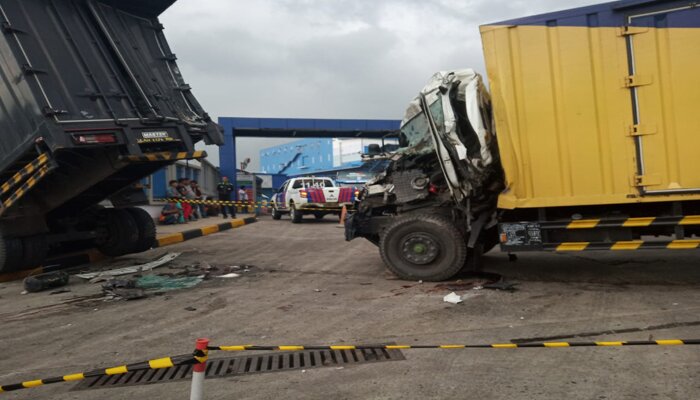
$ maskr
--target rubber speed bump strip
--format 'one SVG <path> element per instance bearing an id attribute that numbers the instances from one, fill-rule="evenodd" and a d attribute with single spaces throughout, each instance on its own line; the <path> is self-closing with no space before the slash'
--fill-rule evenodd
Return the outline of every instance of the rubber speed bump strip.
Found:
<path id="1" fill-rule="evenodd" d="M 120 161 L 133 162 L 143 162 L 166 161 L 171 161 L 189 159 L 196 159 L 205 158 L 208 154 L 204 151 L 196 151 L 192 152 L 164 152 L 148 153 L 141 155 L 129 155 L 120 157 Z"/>
<path id="2" fill-rule="evenodd" d="M 40 167 L 47 163 L 49 159 L 48 155 L 45 153 L 39 156 L 16 173 L 8 180 L 0 186 L 0 194 L 8 193 L 10 189 L 18 184 Z"/>
<path id="3" fill-rule="evenodd" d="M 207 360 L 207 353 L 195 351 L 194 354 L 185 355 L 155 359 L 142 362 L 124 365 L 103 369 L 98 369 L 87 372 L 76 373 L 49 378 L 25 381 L 13 384 L 0 386 L 0 392 L 6 392 L 35 387 L 50 384 L 65 382 L 79 381 L 88 378 L 109 375 L 117 375 L 140 370 L 170 368 L 177 365 L 192 364 L 198 364 Z"/>
<path id="4" fill-rule="evenodd" d="M 698 249 L 700 246 L 700 240 L 696 239 L 687 239 L 683 240 L 661 241 L 646 241 L 638 240 L 610 242 L 574 242 L 552 243 L 545 243 L 542 250 L 549 251 L 563 252 L 586 251 L 599 251 L 603 250 L 622 251 L 656 249 L 685 250 Z"/>
<path id="5" fill-rule="evenodd" d="M 604 347 L 627 346 L 661 346 L 684 345 L 700 345 L 700 339 L 669 339 L 667 340 L 643 341 L 600 341 L 578 342 L 548 342 L 517 344 L 513 343 L 478 344 L 473 345 L 465 344 L 421 345 L 332 345 L 315 346 L 295 345 L 262 346 L 254 345 L 209 346 L 208 350 L 235 351 L 289 351 L 312 350 L 355 350 L 374 349 L 397 350 L 420 349 L 482 349 L 486 348 L 501 349 L 532 348 L 552 348 L 575 347 Z"/>
<path id="6" fill-rule="evenodd" d="M 201 228 L 189 230 L 173 234 L 167 235 L 157 239 L 153 247 L 162 247 L 182 242 L 196 238 L 232 229 L 238 228 L 245 225 L 257 222 L 257 218 L 252 217 L 241 219 L 234 219 L 229 222 L 222 223 L 217 225 L 209 226 Z"/>
<path id="7" fill-rule="evenodd" d="M 619 218 L 584 219 L 563 221 L 540 222 L 540 229 L 565 229 L 569 230 L 582 229 L 611 228 L 639 228 L 665 226 L 677 226 L 700 225 L 700 215 L 689 215 L 685 216 L 661 217 L 641 217 Z"/>

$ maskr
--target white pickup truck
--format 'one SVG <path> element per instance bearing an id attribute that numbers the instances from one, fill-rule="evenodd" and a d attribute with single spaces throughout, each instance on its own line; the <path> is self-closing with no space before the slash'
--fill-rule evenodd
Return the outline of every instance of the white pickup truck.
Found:
<path id="1" fill-rule="evenodd" d="M 340 215 L 343 206 L 350 206 L 355 201 L 356 189 L 349 187 L 338 187 L 331 178 L 301 177 L 287 180 L 271 199 L 272 213 L 273 219 L 278 220 L 285 214 L 290 214 L 291 222 L 296 223 L 301 222 L 304 215 L 309 214 L 314 215 L 316 219 L 321 219 L 327 214 Z"/>

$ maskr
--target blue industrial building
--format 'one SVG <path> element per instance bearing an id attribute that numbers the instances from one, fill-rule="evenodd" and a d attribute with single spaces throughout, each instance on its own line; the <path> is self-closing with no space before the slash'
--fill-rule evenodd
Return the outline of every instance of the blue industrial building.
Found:
<path id="1" fill-rule="evenodd" d="M 298 157 L 296 150 L 290 150 L 288 155 L 296 158 L 282 174 L 291 175 L 290 171 L 305 175 L 305 168 L 310 171 L 311 166 L 325 165 L 330 171 L 342 167 L 334 157 L 333 138 L 382 139 L 389 137 L 395 137 L 400 126 L 400 120 L 319 119 L 257 118 L 221 117 L 217 120 L 224 132 L 225 144 L 219 148 L 221 174 L 230 177 L 236 176 L 237 166 L 235 141 L 237 137 L 297 138 L 309 140 L 301 142 L 304 149 Z M 275 161 L 284 165 L 288 164 L 291 159 L 284 159 L 283 154 L 275 154 Z M 314 168 L 318 176 L 324 170 Z M 264 172 L 279 175 L 277 171 L 272 170 Z M 323 157 L 318 158 L 322 151 Z M 332 160 L 328 161 L 329 153 Z M 304 159 L 305 154 L 308 158 Z"/>

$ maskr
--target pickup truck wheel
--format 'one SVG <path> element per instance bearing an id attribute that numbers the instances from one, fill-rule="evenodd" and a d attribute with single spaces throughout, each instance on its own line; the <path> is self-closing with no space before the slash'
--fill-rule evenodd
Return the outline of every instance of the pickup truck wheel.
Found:
<path id="1" fill-rule="evenodd" d="M 97 241 L 97 247 L 99 251 L 108 256 L 115 257 L 130 253 L 135 247 L 138 241 L 139 235 L 139 231 L 136 222 L 128 211 L 121 209 L 105 209 L 100 215 L 103 225 L 107 232 L 107 236 Z"/>
<path id="2" fill-rule="evenodd" d="M 300 211 L 295 208 L 294 204 L 290 204 L 290 216 L 292 223 L 301 223 L 303 215 Z"/>
<path id="3" fill-rule="evenodd" d="M 282 216 L 281 214 L 275 206 L 274 207 L 273 205 L 271 214 L 273 219 L 274 220 L 280 220 Z"/>
<path id="4" fill-rule="evenodd" d="M 379 247 L 381 256 L 388 268 L 401 279 L 409 280 L 442 281 L 451 277 L 461 270 L 465 262 L 467 251 L 466 245 L 463 235 L 449 219 L 439 216 L 422 214 L 399 217 L 381 233 Z"/>
<path id="5" fill-rule="evenodd" d="M 156 239 L 156 226 L 154 220 L 148 212 L 140 208 L 132 207 L 125 209 L 130 215 L 133 218 L 138 230 L 138 237 L 137 242 L 132 251 L 134 253 L 138 253 L 143 252 L 152 248 Z"/>

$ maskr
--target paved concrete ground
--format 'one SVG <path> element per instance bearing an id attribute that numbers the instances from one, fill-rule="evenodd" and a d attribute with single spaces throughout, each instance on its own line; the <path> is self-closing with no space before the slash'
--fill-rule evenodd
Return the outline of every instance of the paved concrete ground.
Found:
<path id="1" fill-rule="evenodd" d="M 557 337 L 578 340 L 686 338 L 700 337 L 700 253 L 683 251 L 619 253 L 523 254 L 517 262 L 508 262 L 506 255 L 495 252 L 488 255 L 487 268 L 521 284 L 515 293 L 470 289 L 464 304 L 450 305 L 441 300 L 449 291 L 436 288 L 436 284 L 395 281 L 385 271 L 376 248 L 364 240 L 345 243 L 334 219 L 323 221 L 306 220 L 300 225 L 263 218 L 256 224 L 114 261 L 114 266 L 155 258 L 166 251 L 184 251 L 169 269 L 201 261 L 216 265 L 252 264 L 258 267 L 236 280 L 211 279 L 194 288 L 140 300 L 112 302 L 97 300 L 70 302 L 73 298 L 99 293 L 99 284 L 84 283 L 73 277 L 69 293 L 20 295 L 21 283 L 0 283 L 0 344 L 0 382 L 9 383 L 189 352 L 196 337 L 207 336 L 216 344 L 362 343 L 390 341 L 405 343 L 484 343 Z M 406 350 L 406 361 L 255 375 L 206 382 L 207 399 L 267 399 L 274 398 L 353 399 L 691 399 L 700 397 L 700 347 L 680 347 L 487 350 Z M 71 392 L 71 382 L 2 395 L 9 399 L 81 399 L 188 398 L 189 384 L 184 382 L 126 388 Z"/>

